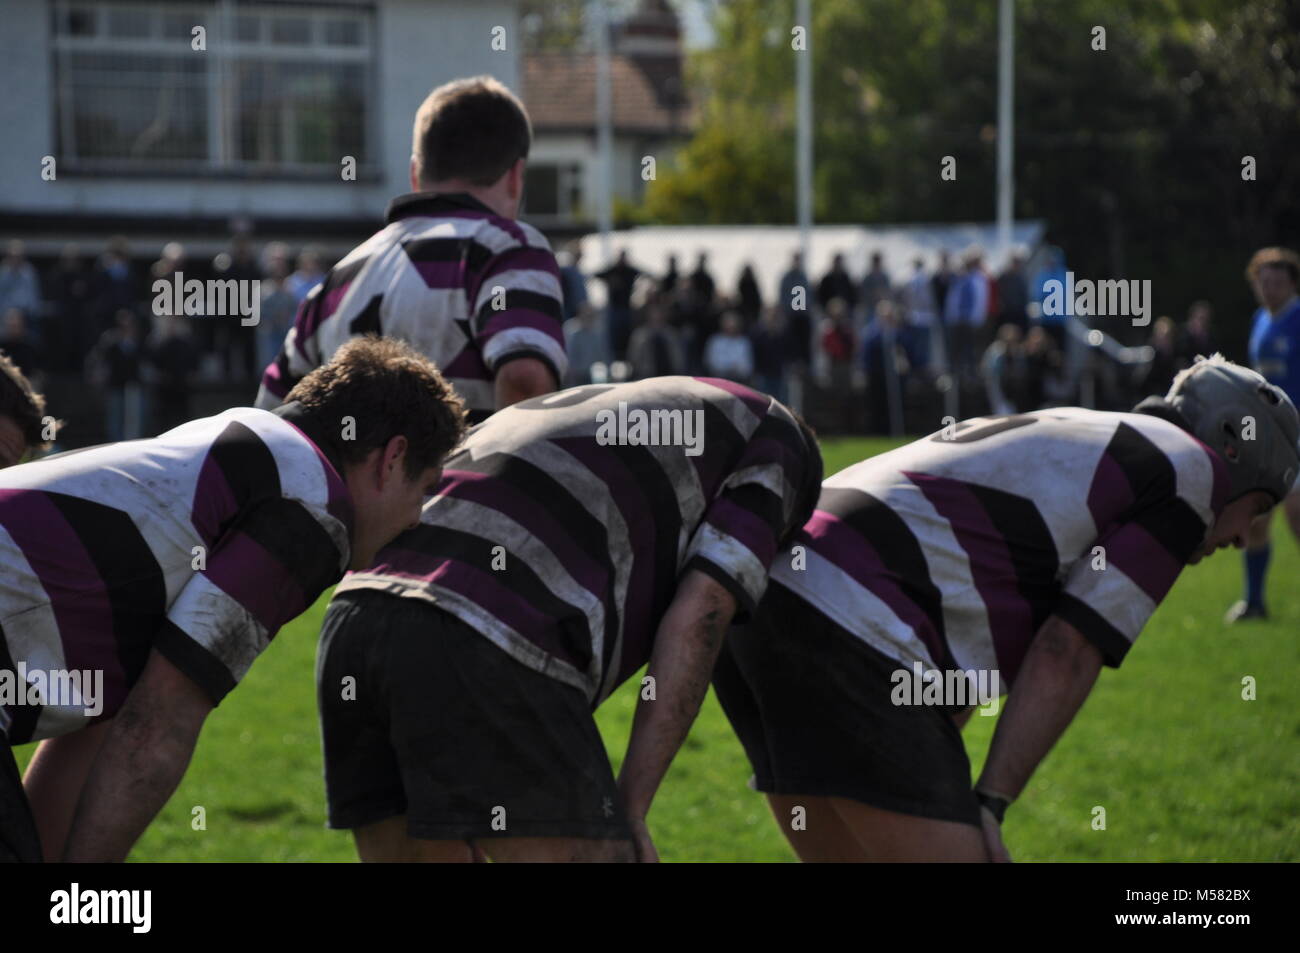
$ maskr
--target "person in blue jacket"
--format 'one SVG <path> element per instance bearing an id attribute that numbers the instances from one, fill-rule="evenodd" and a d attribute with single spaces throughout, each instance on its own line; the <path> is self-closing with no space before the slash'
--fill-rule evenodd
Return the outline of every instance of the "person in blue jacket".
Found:
<path id="1" fill-rule="evenodd" d="M 1287 248 L 1269 247 L 1259 250 L 1252 258 L 1245 273 L 1261 305 L 1254 316 L 1249 343 L 1249 358 L 1252 366 L 1271 383 L 1277 385 L 1294 401 L 1300 397 L 1300 296 L 1296 293 L 1300 280 L 1300 256 Z M 1266 577 L 1271 555 L 1271 515 L 1265 515 L 1252 524 L 1244 553 L 1245 596 L 1228 610 L 1226 620 L 1230 622 L 1254 618 L 1268 618 L 1264 595 Z M 1281 507 L 1293 534 L 1300 540 L 1300 484 L 1299 480 Z"/>

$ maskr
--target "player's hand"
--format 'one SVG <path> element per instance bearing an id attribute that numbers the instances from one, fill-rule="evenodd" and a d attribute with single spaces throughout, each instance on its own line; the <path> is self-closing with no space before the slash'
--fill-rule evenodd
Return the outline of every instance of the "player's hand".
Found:
<path id="1" fill-rule="evenodd" d="M 636 860 L 640 863 L 656 863 L 660 861 L 649 832 L 648 827 L 644 818 L 633 817 L 629 819 L 633 837 L 633 842 L 636 854 Z"/>
<path id="2" fill-rule="evenodd" d="M 992 862 L 999 863 L 1008 863 L 1013 862 L 1001 838 L 1000 825 L 993 813 L 981 805 L 980 811 L 984 840 Z"/>

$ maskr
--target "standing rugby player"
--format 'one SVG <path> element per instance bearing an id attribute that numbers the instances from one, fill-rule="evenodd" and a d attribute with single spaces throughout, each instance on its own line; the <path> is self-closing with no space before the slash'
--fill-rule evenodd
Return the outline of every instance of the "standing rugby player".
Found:
<path id="1" fill-rule="evenodd" d="M 352 830 L 362 860 L 467 861 L 481 851 L 497 860 L 654 860 L 655 854 L 645 821 L 652 799 L 704 698 L 718 647 L 734 615 L 746 616 L 762 596 L 772 557 L 811 514 L 821 481 L 821 457 L 810 429 L 776 400 L 727 381 L 664 376 L 621 385 L 587 385 L 515 405 L 476 427 L 448 463 L 437 496 L 425 506 L 419 527 L 395 540 L 366 572 L 350 574 L 338 588 L 323 627 L 318 674 L 330 826 Z M 591 712 L 648 661 L 648 672 L 619 779 L 615 778 Z"/>
<path id="2" fill-rule="evenodd" d="M 282 625 L 297 616 L 350 567 L 367 567 L 381 547 L 418 520 L 421 504 L 437 483 L 441 461 L 463 433 L 463 406 L 430 362 L 400 342 L 371 338 L 354 340 L 298 384 L 276 412 L 243 407 L 191 422 L 153 438 L 69 452 L 0 473 L 0 675 L 13 695 L 0 708 L 0 735 L 8 746 L 46 738 L 25 778 L 31 815 L 9 750 L 0 759 L 0 858 L 28 860 L 46 859 L 121 860 L 181 781 L 206 715 L 239 682 Z"/>
<path id="3" fill-rule="evenodd" d="M 974 420 L 855 465 L 826 480 L 814 517 L 773 565 L 772 582 L 751 626 L 731 631 L 719 659 L 714 685 L 780 825 L 802 860 L 1008 860 L 1000 835 L 1001 817 L 1087 698 L 1102 665 L 1118 666 L 1184 566 L 1226 545 L 1242 545 L 1249 523 L 1285 497 L 1297 475 L 1300 419 L 1286 395 L 1257 374 L 1215 356 L 1181 372 L 1166 398 L 1149 398 L 1128 414 L 1070 408 Z M 959 730 L 971 711 L 970 693 L 952 678 L 953 695 L 919 690 L 925 677 L 956 675 L 1010 691 L 975 789 Z"/>
<path id="4" fill-rule="evenodd" d="M 1271 383 L 1284 390 L 1294 403 L 1300 400 L 1300 296 L 1296 293 L 1300 279 L 1300 256 L 1281 248 L 1265 248 L 1254 254 L 1246 273 L 1261 306 L 1255 314 L 1249 343 L 1249 356 L 1254 368 Z M 1244 619 L 1267 618 L 1265 583 L 1271 556 L 1271 512 L 1250 525 L 1244 555 L 1245 596 L 1228 610 L 1226 621 L 1233 622 Z M 1300 541 L 1300 487 L 1299 483 L 1287 496 L 1281 508 L 1295 537 Z"/>
<path id="5" fill-rule="evenodd" d="M 435 363 L 467 405 L 471 424 L 516 401 L 555 390 L 567 369 L 562 330 L 562 297 L 558 266 L 547 240 L 534 228 L 517 220 L 532 130 L 522 104 L 506 87 L 488 76 L 452 82 L 433 90 L 415 115 L 409 193 L 390 202 L 385 227 L 338 262 L 305 299 L 279 354 L 264 372 L 256 406 L 273 409 L 306 373 L 323 363 L 351 336 L 379 334 L 404 340 Z"/>

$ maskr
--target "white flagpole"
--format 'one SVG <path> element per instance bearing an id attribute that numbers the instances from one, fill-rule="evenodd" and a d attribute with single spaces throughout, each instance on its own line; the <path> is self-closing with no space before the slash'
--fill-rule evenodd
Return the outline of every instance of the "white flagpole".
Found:
<path id="1" fill-rule="evenodd" d="M 998 115 L 997 124 L 997 232 L 998 254 L 1002 256 L 1008 255 L 1011 245 L 1012 216 L 1014 187 L 1013 168 L 1013 109 L 1014 95 L 1013 82 L 1014 60 L 1014 0 L 1000 0 L 999 9 Z"/>
<path id="2" fill-rule="evenodd" d="M 596 0 L 593 5 L 597 38 L 596 103 L 598 186 L 596 207 L 600 246 L 601 267 L 608 267 L 612 261 L 611 234 L 613 226 L 612 211 L 612 127 L 610 22 L 607 0 Z"/>
<path id="3" fill-rule="evenodd" d="M 806 48 L 797 54 L 796 67 L 797 93 L 796 105 L 797 121 L 796 154 L 797 194 L 797 209 L 801 248 L 805 271 L 811 268 L 810 251 L 813 199 L 812 168 L 813 164 L 812 120 L 813 114 L 811 61 L 812 55 L 811 0 L 798 0 L 796 25 L 804 28 Z"/>

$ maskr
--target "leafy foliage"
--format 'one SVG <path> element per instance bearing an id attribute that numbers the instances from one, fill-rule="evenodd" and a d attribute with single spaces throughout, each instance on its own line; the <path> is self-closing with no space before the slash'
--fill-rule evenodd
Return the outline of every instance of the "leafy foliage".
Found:
<path id="1" fill-rule="evenodd" d="M 1300 224 L 1300 3 L 1271 0 L 1016 0 L 1015 166 L 1017 218 L 1042 218 L 1077 272 L 1153 279 L 1158 310 L 1176 313 L 1197 297 L 1210 296 L 1239 321 L 1226 337 L 1245 337 L 1240 324 L 1254 306 L 1240 272 L 1254 248 L 1287 240 Z M 818 0 L 813 5 L 815 220 L 826 223 L 990 220 L 994 215 L 998 4 L 935 0 Z M 696 54 L 690 68 L 691 90 L 702 110 L 696 133 L 647 191 L 646 211 L 660 223 L 788 223 L 794 221 L 794 99 L 793 0 L 734 0 L 715 8 L 716 48 Z M 940 180 L 940 161 L 949 154 L 957 160 L 957 181 Z M 1258 181 L 1242 181 L 1242 157 L 1254 156 Z M 1105 28 L 1105 51 L 1093 49 L 1097 26 Z"/>

